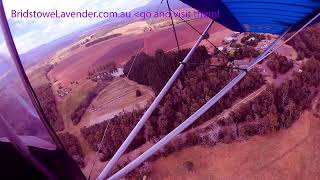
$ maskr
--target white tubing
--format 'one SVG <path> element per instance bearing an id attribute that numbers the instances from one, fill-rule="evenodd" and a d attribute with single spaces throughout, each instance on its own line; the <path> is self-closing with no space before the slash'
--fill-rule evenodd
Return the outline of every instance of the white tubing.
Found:
<path id="1" fill-rule="evenodd" d="M 155 99 L 148 109 L 131 132 L 112 158 L 106 166 L 98 177 L 97 179 L 101 180 L 107 177 L 108 174 L 128 147 L 139 132 L 158 105 L 171 87 L 180 74 L 184 67 L 184 63 L 187 63 L 204 38 L 206 34 L 212 25 L 214 21 L 211 21 L 207 27 L 197 41 L 193 47 L 184 59 L 183 61 L 176 70 L 159 94 Z"/>
<path id="2" fill-rule="evenodd" d="M 155 153 L 179 134 L 187 128 L 209 109 L 217 102 L 237 84 L 247 73 L 247 71 L 242 70 L 238 76 L 237 76 L 230 82 L 219 92 L 211 99 L 204 105 L 193 114 L 186 120 L 167 135 L 154 145 L 126 166 L 120 170 L 115 174 L 108 179 L 110 180 L 117 180 L 123 177 L 137 167 L 147 159 Z M 288 32 L 290 28 L 286 31 L 269 45 L 267 49 L 251 63 L 247 70 L 251 70 L 253 66 L 262 61 L 264 56 L 276 45 L 276 43 L 280 41 L 284 35 Z"/>

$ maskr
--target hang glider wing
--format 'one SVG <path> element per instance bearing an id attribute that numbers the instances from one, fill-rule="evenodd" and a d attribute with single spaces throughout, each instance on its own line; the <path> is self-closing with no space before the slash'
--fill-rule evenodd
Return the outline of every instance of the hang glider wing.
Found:
<path id="1" fill-rule="evenodd" d="M 196 1 L 192 0 L 181 0 L 182 2 L 187 4 L 202 13 L 207 14 L 211 12 L 219 12 L 219 17 L 210 17 L 231 30 L 241 32 L 252 32 L 265 33 L 280 34 L 290 26 L 296 27 L 291 29 L 292 32 L 298 29 L 300 24 L 303 24 L 309 20 L 320 11 L 320 0 L 200 0 Z"/>

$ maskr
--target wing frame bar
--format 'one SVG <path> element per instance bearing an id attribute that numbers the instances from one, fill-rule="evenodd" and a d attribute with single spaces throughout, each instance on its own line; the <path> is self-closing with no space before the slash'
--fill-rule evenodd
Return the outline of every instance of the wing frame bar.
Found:
<path id="1" fill-rule="evenodd" d="M 202 115 L 208 110 L 226 94 L 241 80 L 247 75 L 248 71 L 252 69 L 252 67 L 262 61 L 268 53 L 287 33 L 291 28 L 290 27 L 285 31 L 267 47 L 263 53 L 261 54 L 248 66 L 247 71 L 243 70 L 221 90 L 205 104 L 187 119 L 177 127 L 159 141 L 142 154 L 132 161 L 127 165 L 109 178 L 109 180 L 116 180 L 121 178 L 143 163 L 144 161 L 155 153 L 161 148 L 169 142 L 175 137 L 186 129 Z"/>
<path id="2" fill-rule="evenodd" d="M 131 143 L 142 128 L 153 112 L 159 104 L 163 98 L 169 90 L 184 68 L 185 67 L 185 63 L 189 63 L 188 62 L 204 38 L 206 34 L 214 23 L 213 19 L 208 25 L 192 48 L 179 66 L 163 88 L 158 95 L 144 114 L 134 128 L 120 147 L 108 163 L 100 174 L 97 179 L 105 179 L 111 170 L 125 151 Z"/>

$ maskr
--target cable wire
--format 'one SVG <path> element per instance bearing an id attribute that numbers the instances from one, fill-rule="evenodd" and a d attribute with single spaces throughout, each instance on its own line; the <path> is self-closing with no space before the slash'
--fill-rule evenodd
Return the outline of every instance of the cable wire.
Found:
<path id="1" fill-rule="evenodd" d="M 176 30 L 172 15 L 170 6 L 169 1 L 170 0 L 166 0 L 168 9 L 170 14 L 170 17 L 173 29 L 176 42 L 177 47 L 178 49 L 179 61 L 183 60 L 182 59 L 181 56 L 181 52 L 178 39 Z"/>
<path id="2" fill-rule="evenodd" d="M 138 55 L 141 51 L 143 47 L 144 43 L 144 40 L 142 40 L 142 42 L 135 56 L 132 64 L 131 65 L 127 75 L 127 78 L 129 78 L 130 73 L 136 60 Z"/>
<path id="3" fill-rule="evenodd" d="M 178 39 L 177 36 L 177 34 L 173 19 L 172 14 L 173 13 L 181 19 L 181 20 L 187 24 L 195 31 L 199 34 L 207 41 L 216 49 L 221 53 L 222 53 L 225 58 L 234 65 L 233 61 L 232 61 L 220 50 L 209 40 L 208 41 L 209 33 L 206 33 L 206 34 L 204 37 L 201 32 L 198 31 L 195 27 L 191 25 L 188 21 L 196 20 L 201 18 L 196 18 L 188 20 L 186 20 L 184 19 L 172 10 L 169 3 L 169 0 L 166 0 L 167 4 L 170 15 L 171 20 L 174 33 L 177 46 L 179 55 L 179 59 L 181 62 L 181 52 Z M 227 69 L 237 69 L 246 70 L 236 67 L 223 66 L 211 65 L 212 66 L 223 68 L 225 67 Z M 189 64 L 196 65 L 196 63 L 187 63 Z M 200 65 L 207 65 L 205 64 L 197 64 Z M 179 62 L 182 64 L 184 63 Z"/>
<path id="4" fill-rule="evenodd" d="M 96 153 L 94 161 L 92 166 L 90 170 L 89 177 L 88 175 L 88 180 L 90 180 L 91 176 L 97 160 L 98 158 L 97 159 L 100 149 L 101 151 L 102 143 L 104 142 L 106 133 L 108 129 L 109 125 L 111 121 L 111 119 L 109 119 L 108 123 L 104 131 L 104 133 L 101 141 L 98 146 L 98 151 Z"/>
<path id="5" fill-rule="evenodd" d="M 171 12 L 175 14 L 175 16 L 177 16 L 184 22 L 188 25 L 195 31 L 200 35 L 203 36 L 201 32 L 197 30 L 194 26 L 189 23 L 188 20 L 186 20 L 179 15 L 179 14 L 175 12 L 171 9 L 170 10 Z M 208 34 L 209 36 L 208 32 L 207 35 L 203 37 L 203 38 L 208 42 L 217 50 L 229 61 L 233 61 L 229 59 L 225 53 L 218 49 L 218 47 L 213 44 L 208 38 Z M 194 18 L 197 19 L 199 18 Z"/>
<path id="6" fill-rule="evenodd" d="M 101 142 L 99 144 L 99 148 L 95 156 L 95 159 L 91 168 L 88 178 L 88 180 L 90 180 L 91 175 L 96 163 L 99 151 L 100 151 L 102 143 L 104 140 L 108 127 L 110 123 L 111 119 L 110 118 L 107 126 L 104 132 Z M 137 52 L 133 61 L 133 63 L 132 63 L 127 75 L 127 78 L 129 78 L 130 73 L 133 67 L 139 53 L 140 53 L 142 49 L 144 44 L 144 40 L 143 40 L 140 46 L 140 47 Z M 161 0 L 161 2 L 158 6 L 157 10 L 158 12 L 161 5 L 163 2 L 163 0 Z"/>
<path id="7" fill-rule="evenodd" d="M 241 71 L 238 76 L 237 76 L 233 79 L 213 97 L 208 101 L 200 108 L 188 118 L 177 127 L 159 141 L 135 159 L 109 178 L 110 180 L 114 180 L 122 178 L 124 176 L 130 172 L 135 168 L 139 166 L 143 162 L 158 151 L 159 150 L 168 143 L 175 137 L 186 129 L 192 124 L 206 112 L 215 104 L 226 94 L 237 84 L 247 75 L 247 71 Z M 253 63 L 254 65 L 262 61 L 264 56 L 274 47 L 277 42 L 281 40 L 281 38 L 289 31 L 285 31 L 272 43 L 271 43 L 265 51 L 255 59 Z M 252 69 L 248 69 L 248 71 L 250 70 Z"/>

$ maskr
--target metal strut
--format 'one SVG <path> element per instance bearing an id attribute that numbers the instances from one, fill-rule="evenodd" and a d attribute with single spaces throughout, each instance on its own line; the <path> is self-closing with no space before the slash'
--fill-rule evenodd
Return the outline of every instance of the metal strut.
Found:
<path id="1" fill-rule="evenodd" d="M 211 99 L 193 114 L 187 119 L 167 135 L 162 139 L 138 157 L 126 166 L 109 178 L 111 180 L 116 180 L 121 178 L 138 166 L 155 153 L 166 144 L 176 136 L 187 128 L 194 122 L 220 99 L 230 90 L 242 79 L 243 79 L 248 72 L 254 68 L 254 66 L 263 60 L 269 55 L 277 49 L 279 49 L 282 45 L 280 47 L 273 49 L 278 42 L 290 31 L 291 27 L 290 27 L 284 32 L 267 47 L 264 52 L 260 55 L 253 61 L 249 65 L 246 69 L 247 71 L 243 70 L 230 82 L 219 92 Z M 170 88 L 174 80 L 174 76 L 177 72 L 178 75 L 182 69 L 185 62 L 187 57 L 191 56 L 190 54 L 195 47 L 198 46 L 201 40 L 204 39 L 205 31 L 197 42 L 193 49 L 189 53 L 185 59 L 180 65 L 174 74 L 170 79 L 166 85 L 164 89 L 160 92 L 162 96 L 160 99 L 159 95 L 146 112 L 143 117 L 145 117 L 147 113 L 153 105 L 158 104 L 160 101 L 167 90 L 164 90 L 166 88 Z M 110 162 L 114 163 L 115 155 L 107 165 L 107 166 L 99 176 L 98 179 L 103 179 L 107 177 L 108 173 L 112 167 Z M 301 28 L 285 42 L 291 39 L 299 32 L 313 21 L 320 16 L 319 12 L 315 17 L 311 19 L 308 23 Z M 143 123 L 141 119 L 138 123 L 133 131 L 137 128 L 136 135 L 141 128 L 137 129 L 138 124 L 142 125 L 146 120 L 145 118 Z M 212 21 L 206 30 L 206 32 L 213 23 Z M 119 149 L 116 154 L 121 155 L 125 149 L 119 154 Z M 129 136 L 133 134 L 132 131 Z M 130 138 L 128 137 L 125 142 Z M 169 86 L 168 83 L 172 83 Z M 150 112 L 149 117 L 152 112 Z M 119 156 L 117 160 L 121 157 Z"/>
<path id="2" fill-rule="evenodd" d="M 107 176 L 111 170 L 128 147 L 144 125 L 145 123 L 151 115 L 173 84 L 185 66 L 184 64 L 180 64 L 174 73 L 150 106 L 139 121 L 131 132 L 123 143 L 109 162 L 98 177 L 99 178 L 96 178 L 101 180 L 107 177 Z M 212 20 L 206 28 L 193 47 L 184 59 L 182 63 L 187 63 L 200 44 L 204 38 L 204 37 L 212 25 L 214 21 Z"/>
<path id="3" fill-rule="evenodd" d="M 247 73 L 247 71 L 242 71 L 241 69 L 241 72 L 219 92 L 205 104 L 187 119 L 167 135 L 154 145 L 134 160 L 115 174 L 108 179 L 111 180 L 117 180 L 124 176 L 143 163 L 144 161 L 155 153 L 179 134 L 186 129 L 202 115 L 208 110 L 235 86 L 238 82 L 244 78 Z M 266 55 L 283 37 L 290 29 L 290 28 L 287 30 L 272 43 L 271 43 L 265 51 L 260 55 L 248 66 L 247 70 L 251 70 L 253 66 L 263 60 Z M 100 177 L 99 179 L 103 177 L 98 176 Z"/>

